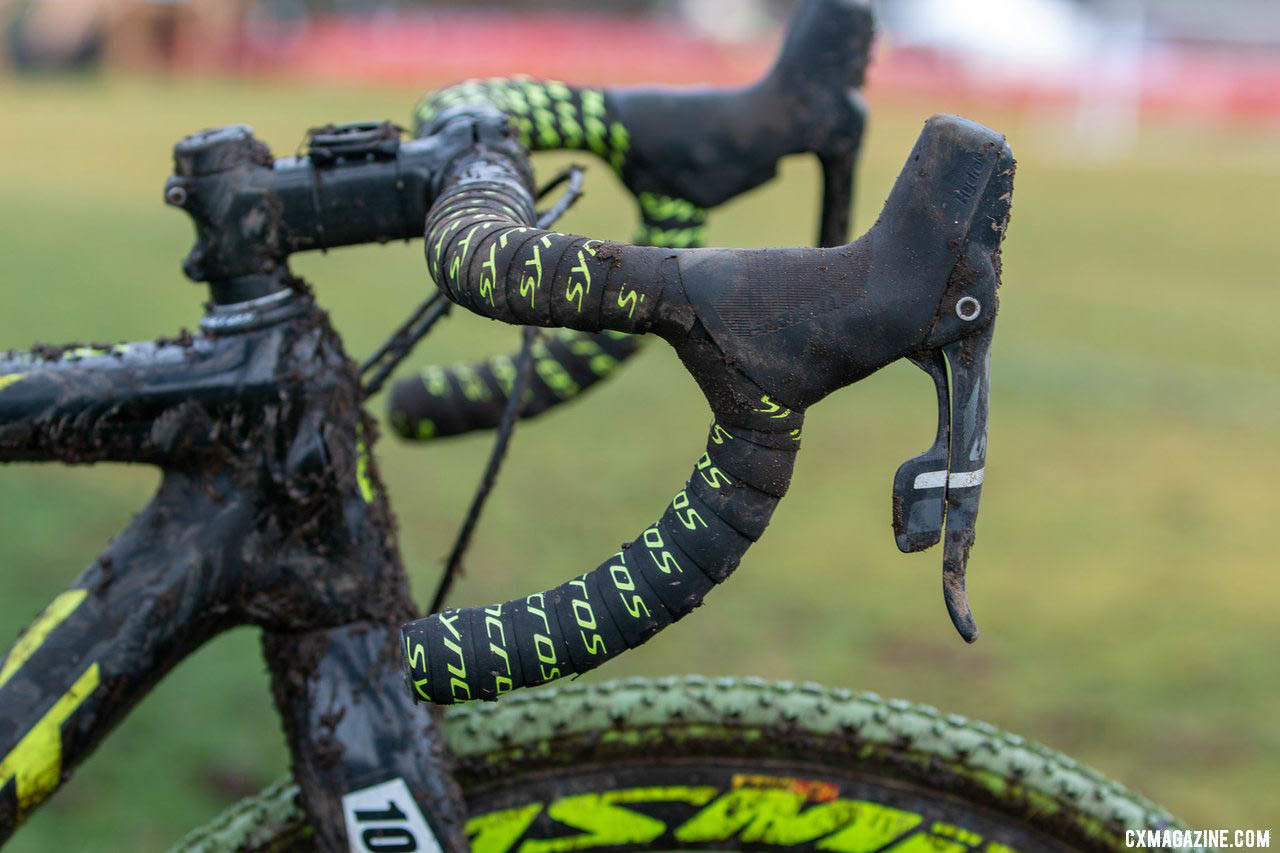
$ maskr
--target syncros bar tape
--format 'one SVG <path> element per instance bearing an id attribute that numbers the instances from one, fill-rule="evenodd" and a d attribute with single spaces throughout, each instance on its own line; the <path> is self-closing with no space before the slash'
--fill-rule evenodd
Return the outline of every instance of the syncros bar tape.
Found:
<path id="1" fill-rule="evenodd" d="M 401 630 L 410 686 L 416 700 L 445 704 L 476 699 L 493 700 L 511 690 L 585 672 L 638 645 L 700 604 L 706 594 L 736 568 L 743 554 L 762 531 L 789 481 L 798 447 L 800 414 L 794 413 L 775 433 L 713 425 L 707 449 L 660 519 L 593 570 L 555 588 L 498 605 L 450 610 L 408 624 Z"/>
<path id="2" fill-rule="evenodd" d="M 419 441 L 497 427 L 516 376 L 515 355 L 502 354 L 482 361 L 427 367 L 418 376 L 397 382 L 390 395 L 389 416 L 393 428 L 403 437 Z M 640 339 L 617 332 L 586 333 L 569 330 L 552 330 L 535 344 L 532 380 L 520 416 L 533 417 L 562 402 L 567 401 L 613 373 L 622 362 L 637 351 Z"/>
<path id="3" fill-rule="evenodd" d="M 392 427 L 405 439 L 420 441 L 497 427 L 515 376 L 515 354 L 501 354 L 484 360 L 426 367 L 418 376 L 395 383 L 389 399 L 388 416 Z M 521 418 L 532 417 L 576 397 L 610 375 L 641 348 L 641 338 L 614 331 L 590 333 L 569 329 L 550 330 L 535 347 L 534 378 L 521 411 Z M 638 197 L 643 224 L 637 244 L 676 248 L 701 246 L 707 211 L 682 200 L 642 192 Z M 631 318 L 647 296 L 636 291 L 620 289 L 616 298 Z M 536 291 L 538 278 L 530 275 L 523 285 Z M 535 243 L 536 259 L 540 262 L 542 245 Z"/>
<path id="4" fill-rule="evenodd" d="M 418 376 L 397 382 L 391 392 L 388 409 L 391 426 L 405 439 L 423 441 L 497 426 L 515 377 L 515 354 L 502 354 L 480 361 L 426 367 Z M 521 418 L 532 417 L 573 398 L 609 376 L 641 348 L 641 339 L 621 332 L 609 331 L 591 333 L 568 329 L 550 330 L 535 347 L 534 377 L 521 411 Z M 701 246 L 707 211 L 682 200 L 642 192 L 638 197 L 643 224 L 637 244 L 676 248 Z M 616 297 L 619 309 L 625 309 L 630 319 L 648 296 L 633 290 L 620 289 Z M 542 244 L 533 243 L 535 267 L 522 283 L 534 300 L 543 271 L 540 267 Z"/>
<path id="5" fill-rule="evenodd" d="M 517 324 L 565 327 L 594 332 L 606 329 L 631 333 L 648 332 L 662 306 L 661 296 L 667 280 L 679 280 L 671 250 L 653 247 L 621 247 L 598 240 L 523 226 L 533 218 L 525 189 L 509 181 L 503 163 L 479 158 L 473 166 L 494 179 L 469 180 L 442 193 L 427 222 L 425 249 L 429 273 L 451 300 L 479 314 Z"/>
<path id="6" fill-rule="evenodd" d="M 418 376 L 397 382 L 389 396 L 388 420 L 401 437 L 415 442 L 497 427 L 515 376 L 515 354 L 501 354 L 480 361 L 428 366 Z M 549 330 L 535 346 L 534 377 L 521 411 L 521 418 L 533 417 L 575 397 L 608 377 L 641 348 L 641 339 L 621 332 L 608 331 L 590 333 L 569 329 Z M 643 225 L 637 244 L 677 248 L 701 246 L 707 211 L 681 200 L 642 192 L 638 197 Z M 646 297 L 633 289 L 619 292 L 617 298 L 631 317 Z"/>
<path id="7" fill-rule="evenodd" d="M 630 151 L 630 133 L 609 106 L 604 89 L 580 87 L 557 81 L 526 78 L 490 78 L 485 80 L 471 80 L 449 87 L 426 98 L 415 111 L 415 133 L 421 135 L 432 132 L 437 117 L 453 108 L 479 104 L 496 108 L 510 118 L 522 145 L 534 151 L 569 149 L 591 150 L 621 173 Z"/>
<path id="8" fill-rule="evenodd" d="M 433 121 L 443 110 L 478 103 L 496 108 L 511 119 L 522 143 L 533 151 L 588 149 L 620 171 L 629 153 L 627 128 L 610 108 L 604 90 L 554 81 L 523 78 L 493 78 L 465 81 L 426 97 L 415 110 L 416 132 L 430 131 Z M 389 420 L 396 432 L 406 439 L 422 441 L 497 426 L 514 377 L 514 355 L 503 354 L 481 361 L 427 367 L 419 376 L 396 383 L 389 400 Z M 560 329 L 552 334 L 541 352 L 535 351 L 535 377 L 520 416 L 530 417 L 572 399 L 605 378 L 640 349 L 639 339 L 612 332 L 592 334 Z M 650 192 L 636 194 L 642 225 L 636 240 L 637 244 L 679 248 L 698 246 L 704 241 L 707 211 L 686 200 Z M 633 293 L 629 304 L 633 312 L 639 298 Z"/>

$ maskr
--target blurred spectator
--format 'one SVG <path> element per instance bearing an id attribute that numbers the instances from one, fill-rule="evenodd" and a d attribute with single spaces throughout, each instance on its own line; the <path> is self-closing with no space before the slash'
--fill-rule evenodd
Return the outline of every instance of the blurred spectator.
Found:
<path id="1" fill-rule="evenodd" d="M 244 23 L 253 0 L 47 0 L 10 0 L 0 7 L 0 20 L 4 20 L 5 46 L 10 63 L 17 69 L 30 71 L 89 68 L 103 61 L 112 66 L 138 70 L 172 68 L 176 66 L 203 68 L 236 66 Z"/>
<path id="2" fill-rule="evenodd" d="M 98 0 L 51 0 L 44 2 L 29 0 L 13 0 L 0 3 L 0 19 L 3 23 L 5 53 L 11 65 L 21 70 L 64 69 L 83 68 L 95 65 L 101 56 L 103 44 L 103 4 Z"/>

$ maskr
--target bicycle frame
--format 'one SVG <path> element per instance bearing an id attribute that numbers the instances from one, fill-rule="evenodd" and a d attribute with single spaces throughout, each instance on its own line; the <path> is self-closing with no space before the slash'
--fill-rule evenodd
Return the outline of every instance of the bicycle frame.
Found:
<path id="1" fill-rule="evenodd" d="M 355 371 L 325 317 L 307 296 L 286 292 L 264 300 L 210 311 L 201 334 L 187 339 L 97 350 L 41 351 L 0 360 L 0 379 L 8 390 L 0 410 L 0 461 L 146 461 L 163 471 L 158 492 L 130 525 L 36 621 L 9 655 L 0 674 L 0 838 L 7 837 L 163 675 L 211 637 L 236 624 L 259 625 L 274 698 L 284 720 L 295 775 L 326 846 L 342 846 L 342 836 L 392 839 L 411 832 L 422 850 L 438 835 L 448 850 L 463 816 L 433 717 L 414 708 L 403 687 L 396 633 L 399 623 L 415 616 L 393 531 L 391 513 L 367 445 L 375 427 L 359 407 L 360 393 Z"/>
<path id="2" fill-rule="evenodd" d="M 44 348 L 0 357 L 0 462 L 145 462 L 163 473 L 157 493 L 126 529 L 28 629 L 0 667 L 0 844 L 166 673 L 213 636 L 235 625 L 258 625 L 304 806 L 325 849 L 361 844 L 370 849 L 465 850 L 464 808 L 433 713 L 416 708 L 404 683 L 398 627 L 416 616 L 395 538 L 393 517 L 369 449 L 376 437 L 375 423 L 360 409 L 365 390 L 338 337 L 286 261 L 293 252 L 419 236 L 445 167 L 475 140 L 445 131 L 402 142 L 399 128 L 378 123 L 313 130 L 306 156 L 277 160 L 243 125 L 202 132 L 179 142 L 164 198 L 193 217 L 198 240 L 183 264 L 189 278 L 208 283 L 213 303 L 197 335 L 109 347 Z M 846 239 L 853 167 L 863 126 L 859 95 L 872 22 L 865 6 L 835 1 L 805 3 L 774 70 L 759 85 L 734 93 L 705 92 L 677 98 L 638 90 L 611 95 L 636 118 L 630 130 L 665 136 L 666 121 L 649 120 L 681 109 L 693 134 L 708 132 L 723 115 L 775 111 L 740 150 L 730 133 L 696 157 L 675 147 L 648 163 L 626 161 L 627 127 L 611 128 L 611 160 L 651 201 L 680 202 L 666 193 L 699 175 L 698 204 L 713 205 L 771 178 L 777 157 L 804 150 L 818 155 L 825 179 L 820 241 L 833 245 Z M 660 214 L 643 210 L 647 226 L 671 226 Z M 782 107 L 796 107 L 798 119 L 781 122 Z"/>

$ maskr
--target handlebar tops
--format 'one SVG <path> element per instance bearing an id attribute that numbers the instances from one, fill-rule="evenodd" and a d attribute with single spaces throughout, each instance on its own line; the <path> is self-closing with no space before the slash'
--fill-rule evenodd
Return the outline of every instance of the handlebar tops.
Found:
<path id="1" fill-rule="evenodd" d="M 772 178 L 780 156 L 811 152 L 820 162 L 824 177 L 818 245 L 833 246 L 847 241 L 856 160 L 866 119 L 861 95 L 873 32 L 872 12 L 862 0 L 808 0 L 793 16 L 774 67 L 756 83 L 736 89 L 691 88 L 681 89 L 587 87 L 523 77 L 466 81 L 430 95 L 415 110 L 416 136 L 430 136 L 460 107 L 490 107 L 509 117 L 521 144 L 533 151 L 584 150 L 593 152 L 613 168 L 637 202 L 641 225 L 635 243 L 681 249 L 704 245 L 708 210 Z M 428 368 L 395 384 L 388 401 L 389 422 L 402 438 L 423 441 L 497 426 L 514 381 L 514 355 L 504 353 L 482 360 Z M 576 397 L 605 378 L 638 351 L 639 339 L 623 335 L 565 330 L 540 343 L 534 355 L 535 374 L 520 416 L 529 418 Z"/>

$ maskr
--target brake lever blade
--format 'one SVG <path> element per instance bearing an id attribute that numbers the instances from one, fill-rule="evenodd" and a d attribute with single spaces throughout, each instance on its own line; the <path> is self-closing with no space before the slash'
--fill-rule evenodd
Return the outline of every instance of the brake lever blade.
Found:
<path id="1" fill-rule="evenodd" d="M 989 358 L 994 322 L 978 333 L 942 347 L 951 370 L 952 386 L 951 441 L 946 493 L 946 527 L 943 563 L 943 592 L 949 614 L 957 630 L 967 642 L 975 642 L 979 633 L 967 600 L 966 585 L 966 569 L 969 552 L 975 540 L 975 529 L 985 469 L 989 404 Z"/>
<path id="2" fill-rule="evenodd" d="M 893 526 L 896 545 L 904 554 L 922 551 L 940 542 L 945 516 L 951 433 L 951 407 L 946 363 L 940 350 L 933 350 L 926 353 L 909 356 L 910 360 L 933 379 L 938 403 L 937 431 L 934 443 L 927 450 L 902 464 L 895 474 L 893 489 Z"/>

